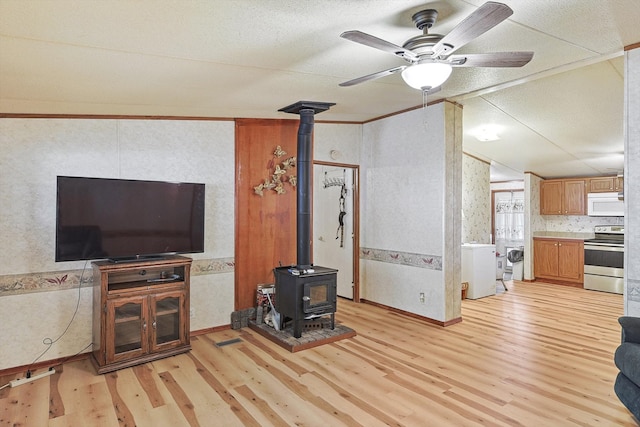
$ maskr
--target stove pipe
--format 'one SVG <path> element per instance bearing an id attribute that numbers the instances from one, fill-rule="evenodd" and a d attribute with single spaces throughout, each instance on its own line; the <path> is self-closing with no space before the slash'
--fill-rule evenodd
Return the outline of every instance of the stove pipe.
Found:
<path id="1" fill-rule="evenodd" d="M 297 265 L 298 269 L 306 269 L 310 267 L 311 263 L 311 218 L 312 190 L 311 171 L 312 151 L 311 146 L 315 113 L 313 109 L 304 109 L 300 111 L 300 123 L 297 138 L 297 159 L 296 163 L 297 167 Z"/>
<path id="2" fill-rule="evenodd" d="M 300 115 L 300 123 L 297 136 L 297 157 L 296 161 L 297 173 L 297 182 L 296 186 L 297 196 L 297 269 L 304 270 L 311 267 L 311 221 L 312 187 L 311 175 L 312 163 L 312 139 L 315 114 L 328 109 L 336 103 L 327 103 L 304 101 L 299 102 L 278 110 Z"/>

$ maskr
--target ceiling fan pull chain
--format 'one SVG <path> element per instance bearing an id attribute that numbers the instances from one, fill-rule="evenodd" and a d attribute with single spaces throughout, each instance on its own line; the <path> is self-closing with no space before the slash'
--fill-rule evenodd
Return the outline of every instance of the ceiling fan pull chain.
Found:
<path id="1" fill-rule="evenodd" d="M 424 120 L 423 124 L 425 128 L 426 130 L 427 128 L 427 118 L 428 120 L 427 106 L 428 90 L 422 89 L 423 113 Z"/>

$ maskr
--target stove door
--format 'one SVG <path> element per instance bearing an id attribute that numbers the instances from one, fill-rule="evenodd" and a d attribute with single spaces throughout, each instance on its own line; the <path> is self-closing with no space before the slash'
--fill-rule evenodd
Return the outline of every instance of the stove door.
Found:
<path id="1" fill-rule="evenodd" d="M 624 246 L 620 245 L 609 246 L 603 243 L 591 242 L 585 241 L 584 272 L 584 287 L 585 289 L 623 294 L 624 286 Z"/>
<path id="2" fill-rule="evenodd" d="M 303 312 L 307 314 L 313 314 L 330 313 L 335 312 L 336 304 L 336 274 L 327 274 L 304 283 Z"/>
<path id="3" fill-rule="evenodd" d="M 585 274 L 587 271 L 587 267 L 598 267 L 616 269 L 624 269 L 624 247 L 592 244 L 585 242 L 584 248 L 585 254 L 584 258 Z"/>

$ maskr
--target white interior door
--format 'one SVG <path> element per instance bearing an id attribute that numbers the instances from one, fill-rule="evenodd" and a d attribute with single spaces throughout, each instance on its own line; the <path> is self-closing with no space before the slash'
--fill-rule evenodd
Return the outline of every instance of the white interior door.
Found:
<path id="1" fill-rule="evenodd" d="M 338 269 L 337 282 L 337 294 L 342 297 L 354 299 L 354 273 L 353 269 L 354 233 L 354 181 L 355 172 L 353 168 L 323 165 L 314 165 L 313 210 L 313 260 L 315 265 Z"/>

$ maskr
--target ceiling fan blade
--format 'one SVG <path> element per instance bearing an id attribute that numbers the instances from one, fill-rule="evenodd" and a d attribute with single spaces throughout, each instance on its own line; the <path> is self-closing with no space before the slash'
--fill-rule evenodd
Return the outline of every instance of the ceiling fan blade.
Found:
<path id="1" fill-rule="evenodd" d="M 407 67 L 405 66 L 401 66 L 389 69 L 368 75 L 364 76 L 344 82 L 339 84 L 339 86 L 344 87 L 352 86 L 358 84 L 375 79 L 389 75 L 394 74 L 403 70 Z"/>
<path id="2" fill-rule="evenodd" d="M 504 4 L 495 2 L 487 2 L 471 14 L 461 22 L 435 45 L 433 49 L 433 57 L 440 56 L 447 56 L 500 23 L 513 14 L 513 10 L 508 6 Z"/>
<path id="3" fill-rule="evenodd" d="M 527 64 L 532 59 L 534 52 L 498 52 L 496 53 L 470 54 L 464 55 L 452 55 L 446 60 L 454 67 L 521 67 Z"/>
<path id="4" fill-rule="evenodd" d="M 357 30 L 343 32 L 340 36 L 342 38 L 371 47 L 393 54 L 402 58 L 410 62 L 418 61 L 417 55 L 411 51 L 387 41 Z"/>

